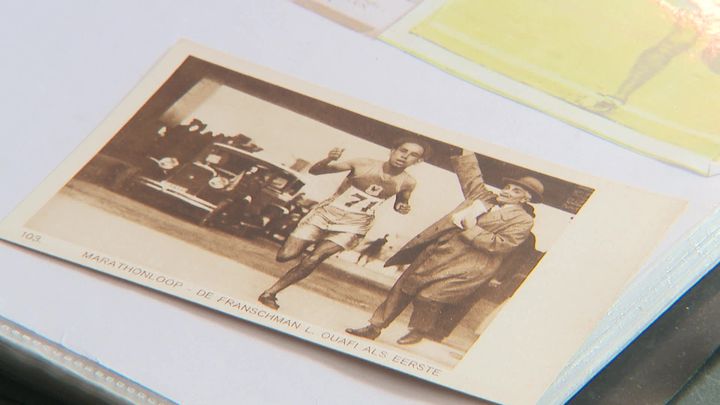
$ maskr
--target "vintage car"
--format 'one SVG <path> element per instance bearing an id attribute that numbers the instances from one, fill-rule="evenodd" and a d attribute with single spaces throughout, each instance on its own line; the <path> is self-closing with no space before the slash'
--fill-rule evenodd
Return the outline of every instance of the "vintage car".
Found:
<path id="1" fill-rule="evenodd" d="M 245 235 L 248 230 L 260 230 L 267 233 L 268 225 L 285 233 L 291 232 L 301 205 L 295 203 L 302 199 L 301 191 L 305 184 L 300 173 L 269 161 L 253 153 L 224 143 L 217 142 L 211 144 L 188 163 L 182 164 L 171 157 L 152 159 L 159 168 L 154 174 L 142 174 L 136 177 L 134 189 L 143 188 L 152 190 L 165 201 L 165 206 L 174 208 L 176 212 L 189 215 L 203 225 L 214 226 Z M 277 228 L 279 222 L 287 225 Z M 272 236 L 277 239 L 287 235 Z M 163 172 L 163 176 L 156 175 Z"/>

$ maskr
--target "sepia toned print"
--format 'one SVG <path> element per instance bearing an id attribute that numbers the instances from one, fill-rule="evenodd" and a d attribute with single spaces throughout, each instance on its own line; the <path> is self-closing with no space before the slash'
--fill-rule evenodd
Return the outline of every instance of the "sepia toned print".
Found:
<path id="1" fill-rule="evenodd" d="M 513 327 L 532 322 L 525 314 L 541 301 L 547 305 L 581 285 L 545 282 L 563 274 L 603 279 L 598 297 L 618 293 L 656 239 L 634 231 L 617 238 L 625 246 L 609 256 L 596 239 L 629 221 L 645 221 L 658 238 L 682 207 L 681 203 L 565 171 L 432 129 L 244 64 L 245 69 L 222 66 L 226 58 L 186 43 L 174 50 L 128 101 L 88 142 L 18 213 L 3 224 L 3 235 L 19 242 L 87 266 L 356 356 L 477 395 L 482 394 L 467 385 L 468 356 L 482 348 L 479 338 L 495 339 L 509 316 L 517 320 Z M 563 305 L 555 315 L 563 320 L 587 317 Z M 568 324 L 566 333 L 579 342 L 588 330 Z M 552 331 L 539 331 L 535 325 L 526 338 L 532 340 Z M 628 199 L 644 203 L 617 210 L 617 204 Z M 618 259 L 624 264 L 610 274 L 602 273 Z"/>
<path id="2" fill-rule="evenodd" d="M 228 251 L 210 248 L 212 252 L 242 263 L 253 270 L 230 266 L 229 271 L 246 273 L 241 278 L 261 282 L 256 273 L 279 278 L 249 297 L 224 287 L 234 297 L 257 302 L 270 309 L 295 315 L 294 306 L 308 306 L 314 296 L 301 293 L 305 288 L 338 303 L 337 313 L 326 319 L 305 315 L 301 318 L 341 331 L 359 323 L 343 316 L 346 311 L 362 313 L 384 302 L 407 301 L 417 289 L 413 313 L 400 314 L 408 302 L 387 309 L 382 324 L 401 316 L 384 340 L 444 365 L 453 365 L 471 345 L 494 310 L 515 290 L 590 195 L 592 189 L 550 177 L 467 151 L 461 158 L 462 148 L 440 142 L 216 66 L 190 57 L 111 140 L 28 226 L 70 240 L 77 238 L 76 228 L 45 219 L 62 211 L 67 220 L 86 215 L 80 203 L 96 208 L 99 217 L 121 213 L 121 218 L 194 244 L 228 243 Z M 358 265 L 360 254 L 387 234 L 387 242 Z M 439 259 L 419 265 L 411 260 L 418 247 L 429 245 L 421 255 Z M 304 279 L 293 297 L 280 292 Z M 431 237 L 422 236 L 438 219 L 442 225 Z M 410 322 L 410 339 L 396 336 Z M 531 202 L 540 203 L 542 194 L 548 194 L 546 204 L 535 209 Z M 371 334 L 351 333 L 356 336 L 375 339 Z M 447 259 L 437 252 L 452 249 Z M 534 228 L 534 216 L 541 216 Z M 501 270 L 502 262 L 512 263 Z"/>

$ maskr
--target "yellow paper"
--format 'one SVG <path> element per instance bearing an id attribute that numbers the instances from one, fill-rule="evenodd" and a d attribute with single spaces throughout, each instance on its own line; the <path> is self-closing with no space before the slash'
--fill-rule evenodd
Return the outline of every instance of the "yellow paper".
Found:
<path id="1" fill-rule="evenodd" d="M 531 105 L 580 127 L 624 145 L 708 175 L 715 171 L 720 152 L 720 3 L 716 0 L 614 0 L 579 2 L 568 0 L 448 0 L 429 1 L 384 35 L 385 39 L 482 86 Z"/>

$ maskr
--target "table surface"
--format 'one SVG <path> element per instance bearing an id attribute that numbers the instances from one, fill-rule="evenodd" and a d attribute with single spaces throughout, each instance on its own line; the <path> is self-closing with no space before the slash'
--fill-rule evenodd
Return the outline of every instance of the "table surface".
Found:
<path id="1" fill-rule="evenodd" d="M 622 149 L 536 111 L 470 85 L 381 42 L 347 30 L 287 1 L 208 1 L 170 0 L 109 2 L 82 0 L 51 2 L 32 0 L 5 3 L 0 7 L 7 21 L 0 27 L 0 47 L 7 52 L 0 70 L 6 78 L 0 98 L 4 107 L 5 147 L 0 150 L 0 216 L 5 216 L 93 130 L 153 64 L 162 53 L 183 37 L 284 73 L 424 121 L 621 182 L 663 192 L 672 184 L 672 195 L 700 195 L 709 184 L 720 191 L 718 178 L 709 180 Z M 4 291 L 0 299 L 2 315 L 182 403 L 236 403 L 239 394 L 246 403 L 376 403 L 477 403 L 474 399 L 313 345 L 122 281 L 3 243 L 0 253 Z"/>

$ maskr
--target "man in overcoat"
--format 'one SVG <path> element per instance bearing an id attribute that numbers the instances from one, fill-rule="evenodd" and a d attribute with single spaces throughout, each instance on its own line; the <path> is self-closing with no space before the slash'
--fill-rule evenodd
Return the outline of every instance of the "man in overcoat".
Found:
<path id="1" fill-rule="evenodd" d="M 457 304 L 491 279 L 505 257 L 528 238 L 534 223 L 534 214 L 529 202 L 541 202 L 544 186 L 538 179 L 528 176 L 517 179 L 504 179 L 504 187 L 497 195 L 486 187 L 475 154 L 464 150 L 462 156 L 452 158 L 453 167 L 458 177 L 465 199 L 458 207 L 413 238 L 386 262 L 386 266 L 410 264 L 389 292 L 385 300 L 374 312 L 367 326 L 357 329 L 346 329 L 347 333 L 374 340 L 412 301 L 413 307 L 409 333 L 398 340 L 398 344 L 411 344 L 419 342 L 426 336 L 431 336 L 444 305 Z"/>

